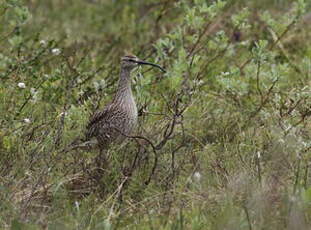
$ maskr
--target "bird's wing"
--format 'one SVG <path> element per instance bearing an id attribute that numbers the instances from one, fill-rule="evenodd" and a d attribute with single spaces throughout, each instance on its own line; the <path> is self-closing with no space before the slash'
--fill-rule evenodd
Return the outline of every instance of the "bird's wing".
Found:
<path id="1" fill-rule="evenodd" d="M 86 127 L 86 133 L 85 135 L 87 140 L 91 139 L 92 137 L 97 136 L 99 130 L 98 129 L 99 127 L 103 128 L 102 126 L 107 122 L 104 122 L 109 120 L 109 116 L 111 109 L 111 105 L 107 105 L 104 109 L 100 111 L 96 111 L 91 117 Z"/>
<path id="2" fill-rule="evenodd" d="M 121 123 L 126 120 L 126 114 L 118 108 L 115 107 L 114 104 L 108 104 L 102 111 L 98 111 L 94 113 L 89 122 L 86 128 L 86 139 L 88 140 L 99 135 L 106 135 L 108 139 L 112 138 L 119 132 L 120 126 Z"/>

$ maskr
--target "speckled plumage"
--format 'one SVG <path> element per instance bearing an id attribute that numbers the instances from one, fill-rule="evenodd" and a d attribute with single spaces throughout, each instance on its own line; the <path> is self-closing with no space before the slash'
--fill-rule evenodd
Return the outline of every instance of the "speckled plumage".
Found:
<path id="1" fill-rule="evenodd" d="M 111 142 L 116 142 L 114 141 L 120 142 L 124 140 L 125 136 L 130 135 L 137 122 L 137 111 L 136 106 L 133 100 L 133 110 L 128 110 L 123 103 L 113 103 L 109 104 L 101 111 L 96 112 L 91 118 L 87 127 L 86 137 L 88 141 L 94 137 L 95 137 L 101 149 L 107 148 Z"/>
<path id="2" fill-rule="evenodd" d="M 91 118 L 87 126 L 85 138 L 89 141 L 95 138 L 97 144 L 101 150 L 107 149 L 109 145 L 113 142 L 121 143 L 125 138 L 131 134 L 137 123 L 137 109 L 135 101 L 132 93 L 131 86 L 131 79 L 130 74 L 133 69 L 140 64 L 147 64 L 155 66 L 159 68 L 164 71 L 164 69 L 154 64 L 141 61 L 135 56 L 126 56 L 121 59 L 121 66 L 120 77 L 116 94 L 112 102 L 107 105 L 103 110 L 95 112 Z"/>

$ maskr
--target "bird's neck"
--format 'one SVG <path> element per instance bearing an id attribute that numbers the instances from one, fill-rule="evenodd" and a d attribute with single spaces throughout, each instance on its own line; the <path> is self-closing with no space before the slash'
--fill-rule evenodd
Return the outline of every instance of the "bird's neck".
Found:
<path id="1" fill-rule="evenodd" d="M 123 69 L 122 67 L 120 74 L 120 76 L 117 91 L 114 100 L 115 101 L 125 100 L 133 97 L 131 87 L 131 79 L 130 75 L 131 71 L 130 69 Z"/>

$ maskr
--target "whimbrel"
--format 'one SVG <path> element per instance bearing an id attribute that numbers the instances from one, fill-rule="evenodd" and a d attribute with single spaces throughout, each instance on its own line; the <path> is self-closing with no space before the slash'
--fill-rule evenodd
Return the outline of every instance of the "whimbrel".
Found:
<path id="1" fill-rule="evenodd" d="M 89 141 L 94 140 L 96 145 L 102 150 L 107 149 L 112 142 L 122 142 L 126 136 L 130 135 L 137 123 L 137 109 L 131 88 L 131 71 L 136 67 L 140 65 L 148 65 L 156 67 L 165 72 L 165 70 L 159 65 L 144 61 L 134 56 L 130 55 L 121 58 L 121 65 L 120 76 L 117 91 L 112 102 L 105 106 L 103 110 L 97 112 L 91 117 L 87 126 L 86 135 L 86 139 Z"/>

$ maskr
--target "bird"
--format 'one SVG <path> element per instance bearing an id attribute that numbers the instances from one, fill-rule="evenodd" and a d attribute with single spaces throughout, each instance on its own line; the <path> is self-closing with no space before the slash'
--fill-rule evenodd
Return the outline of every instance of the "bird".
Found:
<path id="1" fill-rule="evenodd" d="M 121 64 L 119 80 L 117 89 L 112 101 L 106 105 L 103 109 L 96 112 L 91 116 L 86 127 L 85 138 L 90 144 L 99 147 L 100 151 L 107 150 L 112 143 L 122 143 L 126 137 L 129 137 L 137 124 L 138 113 L 137 108 L 131 87 L 131 72 L 137 67 L 141 65 L 147 65 L 158 68 L 163 72 L 166 72 L 164 68 L 159 65 L 145 61 L 144 61 L 133 55 L 126 55 L 121 58 Z"/>

